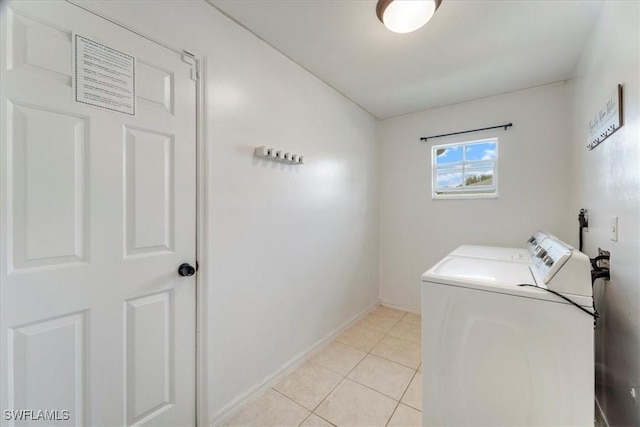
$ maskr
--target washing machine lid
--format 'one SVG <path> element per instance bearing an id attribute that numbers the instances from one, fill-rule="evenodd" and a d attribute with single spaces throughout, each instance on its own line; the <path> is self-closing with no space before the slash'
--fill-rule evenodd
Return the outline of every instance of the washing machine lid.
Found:
<path id="1" fill-rule="evenodd" d="M 528 284 L 535 285 L 541 288 L 546 288 L 546 284 L 537 282 L 530 268 L 530 264 L 486 259 L 451 256 L 447 256 L 422 275 L 423 282 L 480 290 L 561 303 L 569 303 L 564 301 L 557 296 L 542 289 L 526 286 L 517 286 L 521 284 Z M 577 303 L 586 307 L 591 307 L 592 303 L 591 298 L 581 297 L 572 295 L 572 299 Z"/>
<path id="2" fill-rule="evenodd" d="M 507 261 L 527 263 L 531 262 L 528 250 L 523 248 L 515 248 L 491 246 L 467 245 L 461 245 L 449 254 L 449 256 L 459 256 L 475 258 L 500 260 Z"/>

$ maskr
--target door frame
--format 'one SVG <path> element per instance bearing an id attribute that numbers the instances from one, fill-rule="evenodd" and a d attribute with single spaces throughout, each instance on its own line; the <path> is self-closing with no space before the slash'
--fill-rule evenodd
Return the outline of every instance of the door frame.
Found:
<path id="1" fill-rule="evenodd" d="M 196 370 L 195 374 L 196 396 L 195 420 L 197 426 L 210 426 L 208 406 L 207 331 L 208 310 L 206 285 L 207 281 L 208 240 L 209 230 L 207 194 L 208 194 L 206 159 L 208 154 L 207 145 L 207 86 L 206 82 L 207 70 L 207 57 L 197 51 L 185 47 L 182 41 L 170 39 L 158 31 L 110 6 L 107 2 L 92 2 L 80 0 L 64 0 L 69 3 L 162 46 L 178 54 L 192 58 L 195 62 L 196 76 L 196 261 L 201 265 L 196 277 Z"/>

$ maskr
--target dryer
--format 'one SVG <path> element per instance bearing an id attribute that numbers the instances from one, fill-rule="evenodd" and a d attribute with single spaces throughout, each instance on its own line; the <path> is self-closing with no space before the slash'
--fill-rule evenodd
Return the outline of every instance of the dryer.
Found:
<path id="1" fill-rule="evenodd" d="M 563 242 L 547 237 L 535 247 L 531 263 L 475 257 L 447 256 L 422 275 L 423 405 L 423 425 L 428 426 L 492 426 L 593 425 L 594 401 L 593 305 L 588 257 Z M 575 305 L 548 291 L 554 291 L 572 301 Z"/>

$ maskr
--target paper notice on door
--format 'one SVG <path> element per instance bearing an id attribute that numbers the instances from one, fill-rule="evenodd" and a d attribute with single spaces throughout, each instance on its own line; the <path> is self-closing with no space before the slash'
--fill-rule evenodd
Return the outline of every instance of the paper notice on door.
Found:
<path id="1" fill-rule="evenodd" d="M 118 50 L 76 34 L 75 39 L 75 100 L 78 102 L 113 111 L 131 115 L 135 115 L 136 98 L 135 93 L 135 58 Z"/>

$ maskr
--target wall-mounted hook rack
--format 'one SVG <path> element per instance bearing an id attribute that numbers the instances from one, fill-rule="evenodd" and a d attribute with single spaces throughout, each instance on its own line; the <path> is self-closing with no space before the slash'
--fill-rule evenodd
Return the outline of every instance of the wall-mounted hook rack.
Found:
<path id="1" fill-rule="evenodd" d="M 305 157 L 302 155 L 285 152 L 271 148 L 266 148 L 265 146 L 255 147 L 254 154 L 256 157 L 263 158 L 270 160 L 279 161 L 284 163 L 295 164 L 305 164 Z"/>

